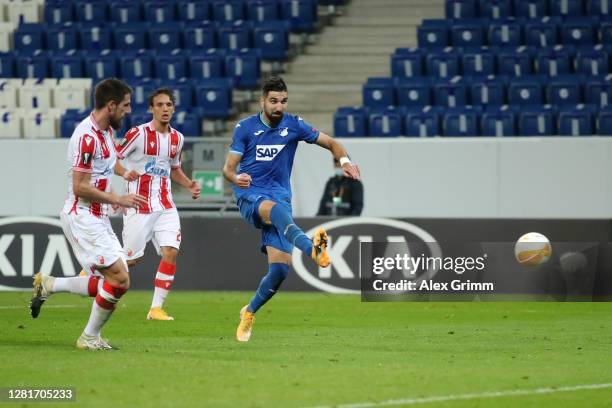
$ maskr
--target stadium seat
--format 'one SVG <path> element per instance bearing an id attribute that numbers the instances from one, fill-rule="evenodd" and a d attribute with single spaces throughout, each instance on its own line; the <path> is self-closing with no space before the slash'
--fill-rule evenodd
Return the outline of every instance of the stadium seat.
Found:
<path id="1" fill-rule="evenodd" d="M 135 111 L 145 111 L 149 108 L 149 103 L 148 99 L 154 90 L 158 88 L 159 84 L 155 80 L 149 79 L 133 79 L 127 83 L 133 88 L 133 92 L 131 100 L 132 106 Z"/>
<path id="2" fill-rule="evenodd" d="M 0 109 L 0 138 L 22 138 L 21 125 L 21 117 L 16 114 L 14 108 L 9 109 Z"/>
<path id="3" fill-rule="evenodd" d="M 115 48 L 119 50 L 136 50 L 148 48 L 147 35 L 150 25 L 149 23 L 131 23 L 133 24 L 119 25 L 116 26 L 113 33 Z"/>
<path id="4" fill-rule="evenodd" d="M 572 60 L 571 55 L 567 48 L 562 46 L 554 46 L 556 47 L 542 49 L 537 53 L 536 60 L 537 72 L 541 75 L 546 75 L 552 77 L 559 75 L 568 74 L 570 73 L 570 68 L 572 65 Z"/>
<path id="5" fill-rule="evenodd" d="M 74 4 L 71 2 L 63 0 L 46 0 L 44 4 L 44 9 L 43 16 L 45 24 L 61 24 L 75 21 Z"/>
<path id="6" fill-rule="evenodd" d="M 472 107 L 462 107 L 458 108 L 447 109 L 443 116 L 442 131 L 444 136 L 479 136 L 479 131 L 478 116 L 479 110 Z"/>
<path id="7" fill-rule="evenodd" d="M 15 54 L 12 52 L 0 52 L 0 78 L 11 78 L 16 76 L 15 63 Z"/>
<path id="8" fill-rule="evenodd" d="M 518 127 L 519 136 L 550 136 L 556 134 L 556 113 L 554 108 L 549 105 L 539 106 L 523 106 L 519 112 Z"/>
<path id="9" fill-rule="evenodd" d="M 500 50 L 497 56 L 498 75 L 502 75 L 518 77 L 533 74 L 533 58 L 531 50 L 526 47 L 519 47 L 517 48 L 507 48 Z"/>
<path id="10" fill-rule="evenodd" d="M 605 136 L 612 136 L 612 110 L 608 109 L 604 109 L 599 112 L 597 121 L 598 125 L 597 134 Z"/>
<path id="11" fill-rule="evenodd" d="M 605 45 L 612 45 L 612 21 L 608 20 L 606 21 L 602 21 L 600 27 L 601 43 Z"/>
<path id="12" fill-rule="evenodd" d="M 256 49 L 241 49 L 243 50 L 230 51 L 225 58 L 225 72 L 227 77 L 232 78 L 236 87 L 250 89 L 257 87 L 259 84 L 259 79 L 261 74 L 260 65 L 260 51 Z"/>
<path id="13" fill-rule="evenodd" d="M 365 108 L 361 107 L 339 107 L 334 115 L 334 137 L 361 137 L 367 135 L 367 122 L 366 120 L 367 116 Z"/>
<path id="14" fill-rule="evenodd" d="M 546 100 L 548 104 L 560 106 L 561 105 L 576 105 L 583 102 L 582 82 L 583 84 L 585 79 L 582 75 L 561 75 L 550 79 L 546 88 Z"/>
<path id="15" fill-rule="evenodd" d="M 494 19 L 504 19 L 513 16 L 513 7 L 512 0 L 484 0 L 480 2 L 480 16 L 485 18 Z"/>
<path id="16" fill-rule="evenodd" d="M 223 50 L 215 49 L 210 49 L 194 52 L 189 58 L 190 75 L 194 78 L 199 78 L 206 79 L 222 77 L 224 72 L 223 69 L 224 65 L 225 53 Z"/>
<path id="17" fill-rule="evenodd" d="M 379 109 L 374 111 L 369 114 L 368 123 L 369 136 L 384 137 L 392 137 L 401 136 L 403 133 L 403 121 L 405 114 L 404 109 L 396 107 L 386 107 L 388 108 Z"/>
<path id="18" fill-rule="evenodd" d="M 545 0 L 516 0 L 516 11 L 515 13 L 517 17 L 523 17 L 533 19 L 538 18 L 542 18 L 549 15 L 548 12 L 548 2 Z"/>
<path id="19" fill-rule="evenodd" d="M 259 22 L 272 21 L 279 20 L 280 16 L 278 0 L 252 0 L 247 2 L 246 6 L 246 10 L 247 18 L 252 21 Z"/>
<path id="20" fill-rule="evenodd" d="M 558 27 L 561 23 L 560 18 L 554 18 L 546 16 L 540 19 L 531 19 L 526 21 L 524 31 L 525 39 L 525 43 L 527 46 L 540 47 L 551 47 L 558 43 Z"/>
<path id="21" fill-rule="evenodd" d="M 155 1 L 145 0 L 143 5 L 144 7 L 144 11 L 145 21 L 155 24 L 170 24 L 176 20 L 176 5 L 173 0 Z"/>
<path id="22" fill-rule="evenodd" d="M 194 112 L 182 111 L 178 111 L 174 114 L 172 122 L 172 126 L 179 131 L 186 137 L 191 137 L 200 136 L 202 133 L 202 125 L 201 118 Z"/>
<path id="23" fill-rule="evenodd" d="M 612 0 L 589 0 L 586 5 L 587 7 L 587 11 L 586 15 L 598 15 L 602 17 L 608 17 L 612 15 Z"/>
<path id="24" fill-rule="evenodd" d="M 184 47 L 191 50 L 198 49 L 208 49 L 217 47 L 216 33 L 217 27 L 215 23 L 204 21 L 205 22 L 189 23 L 183 31 L 183 39 Z"/>
<path id="25" fill-rule="evenodd" d="M 498 107 L 490 107 L 482 114 L 480 123 L 481 129 L 481 134 L 484 136 L 494 136 L 498 137 L 509 136 L 517 136 L 516 117 L 516 111 L 507 105 Z"/>
<path id="26" fill-rule="evenodd" d="M 473 105 L 490 106 L 500 106 L 506 104 L 506 91 L 508 78 L 504 76 L 488 76 L 477 80 L 473 80 L 469 87 L 470 93 L 470 100 Z"/>
<path id="27" fill-rule="evenodd" d="M 448 18 L 458 19 L 463 18 L 469 18 L 478 17 L 477 10 L 476 0 L 445 0 L 445 16 Z"/>
<path id="28" fill-rule="evenodd" d="M 578 16 L 582 16 L 584 13 L 583 4 L 582 0 L 555 0 L 550 2 L 550 15 L 555 16 L 571 17 Z"/>
<path id="29" fill-rule="evenodd" d="M 218 43 L 219 47 L 228 50 L 236 50 L 244 48 L 251 48 L 251 41 L 252 27 L 249 22 L 241 21 L 237 21 L 229 23 L 224 23 L 220 25 L 217 31 Z"/>
<path id="30" fill-rule="evenodd" d="M 47 109 L 43 110 L 27 110 L 19 112 L 22 118 L 23 132 L 23 137 L 29 139 L 54 138 L 59 136 L 58 122 L 60 115 L 60 111 L 56 109 Z"/>
<path id="31" fill-rule="evenodd" d="M 181 48 L 181 30 L 177 25 L 167 24 L 163 24 L 159 25 L 155 25 L 150 28 L 148 34 L 148 43 L 150 48 L 158 50 L 172 50 Z"/>
<path id="32" fill-rule="evenodd" d="M 16 58 L 16 76 L 20 78 L 45 78 L 49 76 L 49 69 L 48 52 L 39 50 L 30 55 L 28 54 L 24 55 L 18 54 Z"/>
<path id="33" fill-rule="evenodd" d="M 594 17 L 573 17 L 571 18 L 566 18 L 561 26 L 561 42 L 566 45 L 583 46 L 592 45 L 597 42 L 596 29 L 599 25 L 598 19 Z"/>
<path id="34" fill-rule="evenodd" d="M 15 30 L 15 24 L 10 22 L 0 22 L 0 52 L 7 52 L 13 49 L 13 45 L 12 41 L 13 33 Z"/>
<path id="35" fill-rule="evenodd" d="M 195 97 L 196 105 L 202 108 L 203 112 L 202 114 L 203 118 L 228 118 L 232 113 L 233 109 L 232 90 L 233 84 L 231 79 L 223 78 L 199 80 L 195 83 Z"/>
<path id="36" fill-rule="evenodd" d="M 25 79 L 19 90 L 19 106 L 21 109 L 32 110 L 39 110 L 44 111 L 49 109 L 52 107 L 51 100 L 52 89 L 55 82 L 57 81 L 46 79 Z"/>
<path id="37" fill-rule="evenodd" d="M 427 55 L 426 59 L 427 69 L 427 73 L 429 76 L 443 78 L 451 78 L 459 74 L 459 59 L 457 51 L 449 47 L 441 52 L 433 52 Z"/>
<path id="38" fill-rule="evenodd" d="M 109 21 L 108 4 L 105 0 L 89 0 L 82 2 L 76 2 L 75 4 L 77 20 L 83 23 L 95 23 L 99 24 L 104 22 Z"/>
<path id="39" fill-rule="evenodd" d="M 212 8 L 212 12 L 213 20 L 221 22 L 229 22 L 241 20 L 244 20 L 246 16 L 245 11 L 245 4 L 244 0 L 214 0 L 211 4 Z"/>
<path id="40" fill-rule="evenodd" d="M 441 136 L 440 121 L 440 116 L 444 109 L 440 107 L 428 106 L 421 107 L 423 108 L 408 109 L 405 117 L 404 132 L 406 136 L 419 137 Z"/>
<path id="41" fill-rule="evenodd" d="M 39 9 L 40 3 L 37 1 L 12 1 L 8 2 L 4 1 L 7 7 L 6 8 L 8 21 L 17 25 L 24 23 L 36 23 L 40 22 Z"/>
<path id="42" fill-rule="evenodd" d="M 101 50 L 113 48 L 112 45 L 112 39 L 113 35 L 111 27 L 102 25 L 92 24 L 85 25 L 81 25 L 79 32 L 80 45 L 82 49 L 91 50 Z"/>
<path id="43" fill-rule="evenodd" d="M 83 59 L 81 53 L 75 49 L 64 53 L 56 53 L 50 58 L 51 68 L 51 76 L 54 78 L 81 78 L 84 76 L 83 65 Z"/>
<path id="44" fill-rule="evenodd" d="M 588 77 L 585 84 L 585 103 L 598 106 L 601 108 L 605 108 L 612 103 L 612 74 L 609 74 L 605 77 Z"/>
<path id="45" fill-rule="evenodd" d="M 129 80 L 134 79 L 150 78 L 153 77 L 153 68 L 154 53 L 148 50 L 136 50 L 138 51 L 130 50 L 132 51 L 120 52 L 119 55 L 119 65 L 122 78 Z"/>
<path id="46" fill-rule="evenodd" d="M 92 87 L 92 80 L 84 78 L 64 78 L 59 80 L 57 85 L 53 89 L 53 95 L 54 107 L 64 111 L 68 109 L 85 109 L 89 107 L 90 94 Z"/>
<path id="47" fill-rule="evenodd" d="M 118 77 L 119 75 L 117 54 L 113 51 L 109 49 L 98 52 L 94 51 L 90 51 L 86 53 L 85 76 L 91 78 L 97 81 L 111 77 Z"/>
<path id="48" fill-rule="evenodd" d="M 368 78 L 367 82 L 363 86 L 362 93 L 364 106 L 371 108 L 383 108 L 394 105 L 396 104 L 395 91 L 395 80 L 392 78 Z"/>
<path id="49" fill-rule="evenodd" d="M 478 19 L 464 19 L 455 22 L 451 28 L 451 42 L 454 47 L 474 47 L 481 46 L 486 44 L 486 40 L 484 31 L 484 27 L 488 24 L 488 20 Z"/>
<path id="50" fill-rule="evenodd" d="M 289 47 L 289 32 L 288 23 L 281 21 L 270 21 L 255 24 L 253 31 L 254 43 L 254 47 L 260 50 L 262 59 L 267 60 L 283 60 L 287 58 Z"/>
<path id="51" fill-rule="evenodd" d="M 496 71 L 495 68 L 495 56 L 487 47 L 481 47 L 483 48 L 469 49 L 465 50 L 462 54 L 462 72 L 464 76 L 475 76 L 494 75 Z"/>
<path id="52" fill-rule="evenodd" d="M 545 82 L 543 78 L 535 76 L 529 76 L 531 77 L 515 78 L 511 79 L 508 88 L 508 100 L 510 105 L 531 105 L 542 104 L 544 100 L 543 97 L 543 86 Z"/>
<path id="53" fill-rule="evenodd" d="M 90 114 L 91 110 L 84 110 L 70 109 L 66 110 L 60 118 L 60 137 L 65 138 L 70 138 L 76 127 L 82 120 Z"/>
<path id="54" fill-rule="evenodd" d="M 136 2 L 129 0 L 121 0 L 119 1 L 113 1 L 109 3 L 110 7 L 111 21 L 120 24 L 124 24 L 137 23 L 143 21 L 141 6 L 140 2 Z"/>
<path id="55" fill-rule="evenodd" d="M 182 78 L 175 81 L 165 81 L 161 84 L 165 87 L 172 89 L 175 99 L 176 111 L 181 110 L 185 111 L 191 109 L 193 106 L 193 87 L 192 80 L 187 78 Z"/>
<path id="56" fill-rule="evenodd" d="M 580 49 L 577 54 L 575 68 L 577 73 L 593 76 L 607 75 L 609 71 L 609 55 L 600 44 L 598 46 Z"/>
<path id="57" fill-rule="evenodd" d="M 429 20 L 425 19 L 420 26 L 417 27 L 417 40 L 419 48 L 442 48 L 450 45 L 450 33 L 451 23 L 447 20 Z"/>
<path id="58" fill-rule="evenodd" d="M 176 80 L 188 76 L 187 63 L 185 53 L 180 49 L 176 49 L 169 52 L 158 52 L 155 61 L 155 77 L 166 80 Z"/>
<path id="59" fill-rule="evenodd" d="M 468 103 L 468 92 L 466 84 L 461 77 L 457 76 L 449 80 L 438 80 L 433 84 L 434 104 L 438 106 L 445 106 L 451 108 L 467 105 Z"/>
<path id="60" fill-rule="evenodd" d="M 595 117 L 596 111 L 592 106 L 586 105 L 577 105 L 574 107 L 565 107 L 559 110 L 558 119 L 558 134 L 564 136 L 587 136 L 596 134 L 595 129 Z"/>
<path id="61" fill-rule="evenodd" d="M 79 32 L 77 26 L 70 22 L 59 25 L 54 25 L 46 27 L 45 31 L 46 39 L 46 48 L 55 51 L 67 51 L 77 49 Z"/>
<path id="62" fill-rule="evenodd" d="M 490 46 L 509 47 L 516 47 L 522 44 L 521 26 L 513 19 L 508 19 L 506 20 L 493 20 L 489 26 L 488 31 L 488 43 Z"/>
<path id="63" fill-rule="evenodd" d="M 0 82 L 0 108 L 5 109 L 12 109 L 18 106 L 18 88 L 20 87 L 21 83 L 13 79 L 2 79 Z"/>
<path id="64" fill-rule="evenodd" d="M 423 57 L 421 51 L 415 48 L 398 48 L 391 56 L 391 68 L 392 76 L 401 78 L 416 77 L 420 77 L 423 73 Z"/>
<path id="65" fill-rule="evenodd" d="M 281 10 L 281 18 L 289 22 L 290 30 L 293 32 L 313 32 L 318 19 L 317 4 L 317 0 L 280 0 Z"/>
<path id="66" fill-rule="evenodd" d="M 396 85 L 397 102 L 399 106 L 412 107 L 423 107 L 432 104 L 432 97 L 431 84 L 428 77 L 414 77 L 412 78 L 398 78 Z"/>
<path id="67" fill-rule="evenodd" d="M 25 23 L 27 24 L 22 24 L 14 31 L 14 48 L 18 50 L 22 53 L 27 52 L 32 52 L 46 48 L 44 40 L 45 34 L 45 30 L 43 24 L 33 23 Z"/>
<path id="68" fill-rule="evenodd" d="M 190 0 L 186 1 L 178 1 L 178 13 L 179 21 L 186 22 L 199 22 L 206 21 L 211 19 L 211 14 L 209 6 L 209 2 L 206 0 Z"/>

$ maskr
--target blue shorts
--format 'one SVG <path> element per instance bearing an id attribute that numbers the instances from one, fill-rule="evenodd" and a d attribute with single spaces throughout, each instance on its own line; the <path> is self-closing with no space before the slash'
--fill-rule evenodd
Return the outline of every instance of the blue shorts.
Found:
<path id="1" fill-rule="evenodd" d="M 292 212 L 291 205 L 283 201 L 267 197 L 260 194 L 246 194 L 239 198 L 237 202 L 242 218 L 249 223 L 262 230 L 261 237 L 261 251 L 267 255 L 266 246 L 270 246 L 283 252 L 291 254 L 294 247 L 275 226 L 264 224 L 259 215 L 258 208 L 262 201 L 269 200 L 276 202 L 276 205 L 282 205 L 288 210 L 291 215 Z"/>

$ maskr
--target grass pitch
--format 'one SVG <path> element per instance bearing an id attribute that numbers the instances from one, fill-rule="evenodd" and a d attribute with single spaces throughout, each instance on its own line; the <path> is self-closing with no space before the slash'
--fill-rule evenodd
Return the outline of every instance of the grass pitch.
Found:
<path id="1" fill-rule="evenodd" d="M 109 352 L 83 352 L 73 347 L 88 318 L 91 299 L 67 294 L 54 295 L 45 304 L 38 320 L 30 319 L 27 307 L 30 293 L 0 293 L 0 387 L 75 387 L 77 403 L 47 404 L 43 406 L 132 407 L 300 407 L 357 404 L 366 407 L 397 399 L 396 405 L 468 407 L 481 406 L 523 407 L 612 406 L 612 303 L 361 303 L 357 296 L 281 292 L 258 313 L 251 342 L 242 344 L 233 340 L 240 307 L 248 301 L 252 293 L 228 292 L 171 292 L 166 309 L 177 319 L 173 322 L 144 321 L 152 293 L 129 291 L 103 333 L 121 350 Z M 565 386 L 607 384 L 603 388 L 566 390 Z M 548 392 L 532 392 L 545 387 Z M 515 389 L 516 395 L 504 394 Z M 449 396 L 441 400 L 428 398 Z"/>

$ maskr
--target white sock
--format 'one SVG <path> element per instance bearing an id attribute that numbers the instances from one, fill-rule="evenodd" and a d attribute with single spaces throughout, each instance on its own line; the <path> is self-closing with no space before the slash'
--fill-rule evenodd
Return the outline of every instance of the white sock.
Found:
<path id="1" fill-rule="evenodd" d="M 99 279 L 102 283 L 94 300 L 89 320 L 84 330 L 84 334 L 91 336 L 99 336 L 101 329 L 111 316 L 115 308 L 117 303 L 126 290 L 112 285 L 102 279 Z"/>
<path id="2" fill-rule="evenodd" d="M 88 289 L 89 277 L 87 276 L 83 277 L 77 276 L 79 277 L 61 278 L 55 278 L 52 290 L 50 290 L 54 293 L 61 292 L 68 292 L 76 294 L 84 295 L 88 296 Z"/>
<path id="3" fill-rule="evenodd" d="M 176 270 L 176 265 L 167 263 L 162 260 L 160 263 L 154 282 L 155 286 L 153 298 L 151 308 L 159 307 L 161 308 L 171 288 Z"/>
<path id="4" fill-rule="evenodd" d="M 114 310 L 115 309 L 108 310 L 101 307 L 97 304 L 95 298 L 94 300 L 89 320 L 86 327 L 85 326 L 84 333 L 88 336 L 92 336 L 96 337 L 100 336 L 101 329 L 107 321 L 108 321 Z"/>

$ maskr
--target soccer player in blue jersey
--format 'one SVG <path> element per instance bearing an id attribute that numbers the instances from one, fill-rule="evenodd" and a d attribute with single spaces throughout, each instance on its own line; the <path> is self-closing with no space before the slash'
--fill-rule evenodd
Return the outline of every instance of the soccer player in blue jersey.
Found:
<path id="1" fill-rule="evenodd" d="M 314 143 L 331 151 L 333 157 L 340 162 L 345 176 L 358 180 L 360 173 L 358 166 L 351 162 L 344 147 L 334 139 L 306 123 L 300 117 L 286 113 L 288 94 L 285 82 L 280 77 L 271 77 L 262 84 L 261 113 L 246 117 L 236 125 L 230 150 L 223 169 L 224 177 L 234 185 L 234 190 L 242 217 L 249 223 L 262 230 L 261 249 L 268 257 L 269 269 L 249 304 L 240 310 L 240 323 L 235 334 L 238 341 L 247 342 L 251 336 L 255 313 L 274 295 L 288 274 L 292 251 L 294 246 L 310 256 L 320 267 L 328 267 L 330 262 L 327 250 L 327 234 L 323 228 L 318 228 L 312 240 L 296 225 L 292 217 L 290 177 L 295 154 L 299 141 Z"/>

